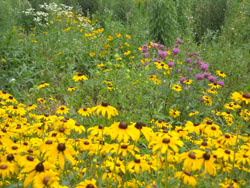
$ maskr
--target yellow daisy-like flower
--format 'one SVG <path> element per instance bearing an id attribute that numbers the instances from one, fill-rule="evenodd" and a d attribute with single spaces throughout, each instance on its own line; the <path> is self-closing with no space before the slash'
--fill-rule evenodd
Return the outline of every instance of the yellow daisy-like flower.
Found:
<path id="1" fill-rule="evenodd" d="M 140 138 L 137 137 L 140 137 L 140 131 L 139 131 L 133 126 L 128 126 L 126 122 L 114 122 L 108 129 L 110 130 L 108 131 L 107 131 L 111 137 L 111 140 L 115 140 L 116 139 L 120 142 L 122 141 L 127 143 L 129 139 L 130 138 L 135 141 L 136 141 Z"/>
<path id="2" fill-rule="evenodd" d="M 89 56 L 94 57 L 95 55 L 95 53 L 94 52 L 90 52 L 89 55 Z"/>
<path id="3" fill-rule="evenodd" d="M 185 80 L 183 83 L 190 85 L 192 84 L 192 80 Z"/>
<path id="4" fill-rule="evenodd" d="M 226 77 L 226 74 L 219 70 L 216 71 L 216 72 L 218 76 L 223 77 L 223 78 Z"/>
<path id="5" fill-rule="evenodd" d="M 171 109 L 170 108 L 169 113 L 170 116 L 175 118 L 180 116 L 181 112 L 177 110 Z"/>
<path id="6" fill-rule="evenodd" d="M 103 103 L 99 105 L 95 107 L 94 106 L 91 110 L 93 111 L 91 112 L 96 112 L 96 116 L 97 115 L 101 114 L 104 118 L 105 117 L 107 113 L 107 117 L 109 120 L 112 116 L 116 116 L 119 115 L 118 111 L 113 107 L 108 104 L 110 103 L 105 102 L 101 102 Z"/>
<path id="7" fill-rule="evenodd" d="M 80 183 L 75 187 L 77 188 L 97 188 L 96 181 L 95 179 L 90 179 L 92 180 L 86 180 Z"/>
<path id="8" fill-rule="evenodd" d="M 84 75 L 81 73 L 77 73 L 73 76 L 73 80 L 76 82 L 78 82 L 80 80 L 88 80 L 88 78 Z"/>
<path id="9" fill-rule="evenodd" d="M 153 64 L 155 64 L 157 69 L 163 69 L 168 70 L 169 68 L 170 67 L 166 64 L 162 62 L 156 62 Z"/>
<path id="10" fill-rule="evenodd" d="M 58 114 L 62 114 L 60 115 L 65 114 L 66 114 L 70 111 L 69 110 L 66 106 L 62 105 L 63 106 L 58 107 L 56 113 Z"/>
<path id="11" fill-rule="evenodd" d="M 241 93 L 237 92 L 234 92 L 232 95 L 231 99 L 232 99 L 237 102 L 239 102 L 239 104 L 243 102 L 246 102 L 244 103 L 249 104 L 250 102 L 250 93 L 246 93 L 240 92 Z"/>
<path id="12" fill-rule="evenodd" d="M 2 178 L 3 179 L 7 178 L 5 177 L 10 178 L 11 175 L 15 173 L 15 165 L 9 162 L 1 162 L 0 165 L 0 174 Z"/>
<path id="13" fill-rule="evenodd" d="M 42 98 L 39 98 L 36 100 L 43 104 L 44 103 L 46 103 L 46 100 Z"/>
<path id="14" fill-rule="evenodd" d="M 200 113 L 199 111 L 192 111 L 194 112 L 190 112 L 188 115 L 191 117 Z"/>
<path id="15" fill-rule="evenodd" d="M 46 82 L 42 83 L 38 86 L 37 85 L 37 89 L 45 88 L 46 87 L 50 85 L 49 83 L 44 83 Z"/>
<path id="16" fill-rule="evenodd" d="M 127 50 L 129 51 L 124 52 L 124 55 L 128 55 L 131 54 L 131 51 Z"/>
<path id="17" fill-rule="evenodd" d="M 69 87 L 67 90 L 67 91 L 71 91 L 69 92 L 76 90 L 78 88 L 76 87 Z"/>
<path id="18" fill-rule="evenodd" d="M 60 186 L 59 183 L 59 178 L 56 172 L 55 172 L 51 170 L 47 171 L 41 173 L 34 177 L 33 187 L 36 188 L 50 187 L 55 188 Z"/>
<path id="19" fill-rule="evenodd" d="M 197 182 L 195 178 L 195 177 L 192 176 L 190 172 L 186 171 L 182 172 L 184 171 L 179 171 L 175 173 L 174 177 L 178 179 L 182 179 L 184 184 L 187 185 L 196 186 Z"/>
<path id="20" fill-rule="evenodd" d="M 92 110 L 89 108 L 80 108 L 78 111 L 79 114 L 83 116 L 83 117 L 88 116 L 92 113 Z"/>
<path id="21" fill-rule="evenodd" d="M 180 85 L 176 84 L 175 83 L 172 87 L 172 89 L 178 92 L 179 92 L 183 89 L 182 88 Z"/>
<path id="22" fill-rule="evenodd" d="M 37 108 L 37 105 L 33 104 L 31 104 L 27 107 L 27 111 L 29 111 L 33 110 Z"/>

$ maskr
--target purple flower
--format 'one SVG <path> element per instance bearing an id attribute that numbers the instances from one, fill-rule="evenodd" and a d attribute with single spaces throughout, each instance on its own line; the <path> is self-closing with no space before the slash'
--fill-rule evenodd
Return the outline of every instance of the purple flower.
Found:
<path id="1" fill-rule="evenodd" d="M 180 53 L 180 49 L 178 47 L 174 47 L 176 48 L 173 48 L 172 52 L 174 55 L 178 55 Z"/>
<path id="2" fill-rule="evenodd" d="M 208 79 L 209 82 L 214 83 L 216 81 L 217 77 L 215 76 L 210 76 Z"/>
<path id="3" fill-rule="evenodd" d="M 223 87 L 224 86 L 224 82 L 220 80 L 220 81 L 217 82 L 217 84 Z"/>
<path id="4" fill-rule="evenodd" d="M 158 55 L 159 57 L 164 59 L 165 58 L 167 57 L 167 52 L 165 51 L 158 50 Z"/>
<path id="5" fill-rule="evenodd" d="M 202 57 L 197 57 L 196 59 L 199 63 L 202 59 Z"/>
<path id="6" fill-rule="evenodd" d="M 191 57 L 193 56 L 197 56 L 198 54 L 198 52 L 193 52 L 187 55 Z"/>
<path id="7" fill-rule="evenodd" d="M 199 80 L 203 80 L 204 79 L 204 75 L 202 74 L 196 74 L 196 79 Z"/>
<path id="8" fill-rule="evenodd" d="M 192 69 L 191 67 L 188 67 L 187 70 L 188 71 L 190 72 Z"/>
<path id="9" fill-rule="evenodd" d="M 183 77 L 179 79 L 180 83 L 183 83 L 186 79 L 187 78 Z"/>
<path id="10" fill-rule="evenodd" d="M 150 56 L 151 55 L 147 52 L 144 52 L 143 54 L 144 58 L 149 58 Z"/>
<path id="11" fill-rule="evenodd" d="M 183 44 L 185 42 L 179 38 L 177 38 L 176 41 L 177 44 Z"/>
<path id="12" fill-rule="evenodd" d="M 181 73 L 182 72 L 181 69 L 178 69 L 178 73 Z"/>
<path id="13" fill-rule="evenodd" d="M 173 62 L 169 62 L 168 65 L 169 67 L 173 67 L 175 63 Z"/>
<path id="14" fill-rule="evenodd" d="M 153 62 L 160 62 L 160 60 L 156 58 L 153 58 Z"/>
<path id="15" fill-rule="evenodd" d="M 209 78 L 211 75 L 211 73 L 204 73 L 204 78 Z"/>
<path id="16" fill-rule="evenodd" d="M 187 63 L 191 63 L 192 62 L 192 58 L 187 58 L 186 61 Z"/>
<path id="17" fill-rule="evenodd" d="M 157 48 L 158 47 L 158 43 L 153 42 L 152 44 L 152 48 Z"/>
<path id="18" fill-rule="evenodd" d="M 160 44 L 159 47 L 160 50 L 163 50 L 164 49 L 164 45 Z"/>
<path id="19" fill-rule="evenodd" d="M 208 70 L 209 65 L 203 62 L 201 62 L 201 67 L 202 71 L 204 71 Z"/>

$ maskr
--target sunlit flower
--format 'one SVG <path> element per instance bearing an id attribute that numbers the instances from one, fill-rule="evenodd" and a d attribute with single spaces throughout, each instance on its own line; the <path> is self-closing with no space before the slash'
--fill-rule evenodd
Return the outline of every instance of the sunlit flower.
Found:
<path id="1" fill-rule="evenodd" d="M 62 114 L 60 115 L 65 114 L 66 114 L 70 111 L 69 110 L 66 106 L 61 106 L 59 108 L 58 106 L 56 113 L 58 114 Z"/>
<path id="2" fill-rule="evenodd" d="M 50 85 L 49 83 L 44 83 L 46 82 L 42 83 L 38 86 L 37 85 L 37 89 L 40 89 L 46 87 Z"/>
<path id="3" fill-rule="evenodd" d="M 216 72 L 218 76 L 223 77 L 223 78 L 226 77 L 226 74 L 219 70 L 216 71 Z"/>
<path id="4" fill-rule="evenodd" d="M 175 173 L 174 177 L 178 179 L 182 179 L 184 184 L 187 185 L 196 186 L 197 182 L 195 178 L 196 177 L 193 177 L 191 173 L 187 171 L 179 171 Z"/>
<path id="5" fill-rule="evenodd" d="M 59 178 L 56 172 L 55 172 L 51 170 L 47 171 L 41 173 L 34 177 L 33 187 L 36 188 L 50 187 L 53 188 L 59 187 Z"/>
<path id="6" fill-rule="evenodd" d="M 180 116 L 181 112 L 177 110 L 171 109 L 170 108 L 169 113 L 170 116 L 175 118 Z"/>
<path id="7" fill-rule="evenodd" d="M 79 114 L 84 117 L 87 116 L 89 116 L 92 112 L 91 108 L 80 108 L 78 111 Z"/>
<path id="8" fill-rule="evenodd" d="M 183 89 L 182 88 L 180 85 L 176 84 L 175 83 L 172 87 L 172 89 L 178 92 L 179 92 Z"/>
<path id="9" fill-rule="evenodd" d="M 76 188 L 97 188 L 96 181 L 95 179 L 90 179 L 92 180 L 85 180 L 82 182 L 78 184 L 77 184 Z"/>
<path id="10" fill-rule="evenodd" d="M 73 80 L 76 82 L 78 82 L 80 80 L 88 80 L 88 78 L 84 75 L 81 73 L 77 73 L 73 76 Z"/>
<path id="11" fill-rule="evenodd" d="M 103 103 L 97 106 L 92 108 L 91 110 L 92 112 L 96 112 L 96 116 L 97 115 L 101 114 L 104 118 L 106 115 L 107 113 L 107 117 L 109 120 L 112 116 L 116 116 L 119 115 L 118 111 L 116 110 L 117 109 L 109 105 L 109 103 L 105 102 L 101 102 Z"/>

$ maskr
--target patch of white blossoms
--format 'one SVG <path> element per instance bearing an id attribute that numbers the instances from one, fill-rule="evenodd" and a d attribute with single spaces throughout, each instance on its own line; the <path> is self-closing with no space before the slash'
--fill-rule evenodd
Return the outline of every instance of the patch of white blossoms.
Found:
<path id="1" fill-rule="evenodd" d="M 63 16 L 69 17 L 73 17 L 74 13 L 72 11 L 73 7 L 67 6 L 63 4 L 57 5 L 59 4 L 53 3 L 48 3 L 50 4 L 45 3 L 38 6 L 45 11 L 37 11 L 33 8 L 26 9 L 23 13 L 28 16 L 32 16 L 34 17 L 33 20 L 34 21 L 40 26 L 48 26 L 49 24 L 53 24 L 53 20 L 50 20 L 50 15 Z M 79 27 L 86 27 L 91 30 L 93 30 L 93 29 L 90 23 L 89 25 L 88 19 L 80 14 L 78 14 L 77 17 L 80 22 Z"/>

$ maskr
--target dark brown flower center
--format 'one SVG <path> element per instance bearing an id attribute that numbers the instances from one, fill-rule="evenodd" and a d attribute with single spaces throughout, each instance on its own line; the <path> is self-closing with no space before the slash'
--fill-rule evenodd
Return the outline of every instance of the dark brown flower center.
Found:
<path id="1" fill-rule="evenodd" d="M 62 107 L 59 109 L 63 110 L 66 108 Z"/>
<path id="2" fill-rule="evenodd" d="M 189 176 L 191 176 L 191 173 L 187 171 L 184 172 L 184 173 Z"/>
<path id="3" fill-rule="evenodd" d="M 8 96 L 10 97 L 8 98 L 12 100 L 14 98 L 12 96 Z"/>
<path id="4" fill-rule="evenodd" d="M 119 127 L 121 129 L 127 129 L 128 125 L 127 126 L 126 122 L 120 122 Z"/>
<path id="5" fill-rule="evenodd" d="M 8 156 L 7 154 L 7 160 L 10 161 L 14 160 L 14 155 L 13 154 L 9 154 Z"/>
<path id="6" fill-rule="evenodd" d="M 29 153 L 33 153 L 33 150 L 31 149 L 28 150 Z"/>
<path id="7" fill-rule="evenodd" d="M 78 76 L 82 76 L 83 75 L 80 71 L 80 73 L 78 73 Z"/>
<path id="8" fill-rule="evenodd" d="M 227 154 L 228 154 L 232 153 L 228 150 L 225 150 L 226 155 Z"/>
<path id="9" fill-rule="evenodd" d="M 196 159 L 195 153 L 194 152 L 190 152 L 188 156 L 192 159 Z"/>
<path id="10" fill-rule="evenodd" d="M 227 135 L 226 133 L 225 138 L 230 138 L 230 135 Z"/>
<path id="11" fill-rule="evenodd" d="M 26 159 L 30 161 L 33 161 L 34 159 L 34 157 L 32 156 L 27 156 Z"/>
<path id="12" fill-rule="evenodd" d="M 88 141 L 84 141 L 84 145 L 89 145 L 90 143 Z"/>
<path id="13" fill-rule="evenodd" d="M 134 162 L 136 163 L 140 163 L 140 159 L 135 159 Z"/>
<path id="14" fill-rule="evenodd" d="M 122 147 L 120 148 L 124 149 L 127 149 L 128 147 L 128 146 L 124 144 L 120 146 Z"/>
<path id="15" fill-rule="evenodd" d="M 50 140 L 48 140 L 44 143 L 49 144 L 51 144 L 54 143 Z"/>
<path id="16" fill-rule="evenodd" d="M 43 180 L 43 184 L 47 185 L 50 179 L 50 177 L 45 177 Z"/>
<path id="17" fill-rule="evenodd" d="M 119 167 L 121 166 L 120 163 L 116 163 L 116 166 Z"/>
<path id="18" fill-rule="evenodd" d="M 59 145 L 58 143 L 57 149 L 62 152 L 66 149 L 66 147 L 64 143 L 60 143 Z"/>
<path id="19" fill-rule="evenodd" d="M 104 102 L 103 101 L 101 105 L 104 107 L 107 107 L 109 104 L 110 103 Z"/>
<path id="20" fill-rule="evenodd" d="M 8 131 L 4 128 L 2 128 L 2 132 L 6 133 Z"/>
<path id="21" fill-rule="evenodd" d="M 207 141 L 204 140 L 201 144 L 203 146 L 207 146 L 207 144 L 208 146 Z"/>
<path id="22" fill-rule="evenodd" d="M 212 130 L 216 130 L 216 127 L 214 126 L 211 127 Z"/>
<path id="23" fill-rule="evenodd" d="M 39 172 L 43 172 L 45 170 L 42 162 L 41 162 L 37 164 L 35 168 L 36 171 Z"/>
<path id="24" fill-rule="evenodd" d="M 98 129 L 103 129 L 103 127 L 104 126 L 100 125 L 99 124 Z"/>
<path id="25" fill-rule="evenodd" d="M 166 144 L 170 143 L 170 139 L 166 138 L 165 138 L 161 141 Z"/>
<path id="26" fill-rule="evenodd" d="M 205 160 L 209 160 L 211 156 L 209 153 L 205 153 L 204 155 L 203 153 L 203 157 Z"/>
<path id="27" fill-rule="evenodd" d="M 65 131 L 65 127 L 64 129 L 63 127 L 59 129 L 59 132 L 63 133 Z"/>
<path id="28" fill-rule="evenodd" d="M 248 93 L 244 93 L 243 96 L 244 98 L 249 99 L 250 99 L 250 94 Z"/>
<path id="29" fill-rule="evenodd" d="M 207 123 L 209 125 L 213 124 L 212 123 L 212 121 L 208 120 Z"/>
<path id="30" fill-rule="evenodd" d="M 20 123 L 19 125 L 18 123 L 16 129 L 20 129 L 21 127 Z"/>
<path id="31" fill-rule="evenodd" d="M 94 185 L 93 184 L 89 184 L 85 187 L 88 188 L 94 188 Z"/>
<path id="32" fill-rule="evenodd" d="M 194 123 L 194 126 L 199 126 L 199 123 Z"/>
<path id="33" fill-rule="evenodd" d="M 17 150 L 19 148 L 17 146 L 13 146 L 12 148 L 13 150 Z"/>
<path id="34" fill-rule="evenodd" d="M 0 169 L 4 170 L 8 168 L 8 166 L 3 164 L 3 165 L 0 166 Z"/>
<path id="35" fill-rule="evenodd" d="M 143 125 L 144 126 L 146 125 L 141 122 L 136 122 L 135 127 L 138 129 L 142 129 Z"/>

